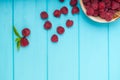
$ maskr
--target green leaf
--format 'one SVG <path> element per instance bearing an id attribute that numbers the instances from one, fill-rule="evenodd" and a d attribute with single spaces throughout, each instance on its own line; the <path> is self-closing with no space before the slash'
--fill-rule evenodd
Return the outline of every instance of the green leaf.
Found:
<path id="1" fill-rule="evenodd" d="M 21 40 L 21 38 L 16 38 L 15 41 L 17 42 Z"/>
<path id="2" fill-rule="evenodd" d="M 15 35 L 19 37 L 20 39 L 21 37 L 16 28 L 15 27 L 14 25 L 13 27 Z"/>
<path id="3" fill-rule="evenodd" d="M 17 44 L 17 50 L 21 49 L 20 48 L 20 41 L 18 41 Z"/>

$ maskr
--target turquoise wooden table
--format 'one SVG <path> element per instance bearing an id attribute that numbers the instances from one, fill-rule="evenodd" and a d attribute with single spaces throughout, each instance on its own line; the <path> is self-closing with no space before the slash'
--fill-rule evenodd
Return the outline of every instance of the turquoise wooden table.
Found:
<path id="1" fill-rule="evenodd" d="M 81 9 L 79 15 L 74 15 L 74 16 L 70 13 L 71 9 L 71 7 L 69 4 L 69 0 L 65 0 L 65 2 L 60 4 L 59 0 L 13 0 L 15 1 L 9 0 L 1 0 L 0 3 L 0 58 L 0 80 L 120 80 L 120 25 L 120 20 L 115 21 L 115 22 L 104 24 L 97 23 L 92 21 L 85 16 Z M 27 27 L 31 29 L 31 34 L 29 37 L 30 44 L 29 46 L 25 48 L 21 48 L 20 51 L 17 51 L 15 40 L 16 37 L 13 31 L 13 26 L 14 24 L 20 33 L 23 28 Z M 43 11 L 43 10 L 48 12 L 49 16 L 49 21 L 50 19 L 53 24 L 53 26 L 52 30 L 48 31 L 44 30 L 43 26 L 44 22 L 39 16 L 41 11 Z M 66 31 L 63 35 L 59 35 L 59 42 L 57 43 L 53 43 L 50 41 L 50 37 L 56 32 L 55 30 L 57 25 L 61 25 L 65 27 Z M 57 18 L 53 17 L 53 12 L 55 9 L 59 9 L 63 6 L 67 6 L 69 9 L 69 14 L 65 16 L 63 15 L 59 18 Z M 65 20 L 70 19 L 74 20 L 74 26 L 68 30 L 65 26 Z M 79 3 L 78 6 L 80 7 Z"/>

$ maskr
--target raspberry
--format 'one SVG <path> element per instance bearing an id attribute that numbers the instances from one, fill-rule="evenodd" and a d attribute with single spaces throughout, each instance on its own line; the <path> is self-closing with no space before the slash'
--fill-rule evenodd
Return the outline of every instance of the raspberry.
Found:
<path id="1" fill-rule="evenodd" d="M 29 45 L 29 41 L 24 37 L 22 39 L 21 37 L 20 44 L 22 47 L 25 47 Z"/>
<path id="2" fill-rule="evenodd" d="M 68 28 L 72 26 L 73 25 L 73 21 L 68 19 L 66 22 L 66 25 Z"/>
<path id="3" fill-rule="evenodd" d="M 116 2 L 120 2 L 120 0 L 115 0 Z"/>
<path id="4" fill-rule="evenodd" d="M 47 12 L 43 11 L 43 13 L 42 11 L 40 15 L 42 19 L 47 19 L 48 17 L 48 16 Z"/>
<path id="5" fill-rule="evenodd" d="M 55 10 L 54 13 L 55 18 L 56 17 L 60 17 L 61 13 L 59 10 Z"/>
<path id="6" fill-rule="evenodd" d="M 85 5 L 86 10 L 87 9 L 91 7 L 91 3 L 89 2 L 88 1 Z"/>
<path id="7" fill-rule="evenodd" d="M 87 3 L 91 1 L 89 0 L 83 0 L 83 3 Z"/>
<path id="8" fill-rule="evenodd" d="M 95 10 L 93 16 L 97 17 L 99 15 L 98 10 Z"/>
<path id="9" fill-rule="evenodd" d="M 99 11 L 98 9 L 99 13 L 105 12 L 105 10 L 104 9 L 100 9 Z"/>
<path id="10" fill-rule="evenodd" d="M 64 0 L 59 0 L 60 2 L 64 2 Z"/>
<path id="11" fill-rule="evenodd" d="M 98 8 L 98 3 L 92 3 L 91 5 L 94 10 L 97 10 Z"/>
<path id="12" fill-rule="evenodd" d="M 115 10 L 109 10 L 108 12 L 112 13 L 114 15 L 115 14 Z"/>
<path id="13" fill-rule="evenodd" d="M 110 9 L 111 7 L 111 3 L 113 2 L 109 1 L 105 4 L 105 7 Z"/>
<path id="14" fill-rule="evenodd" d="M 52 25 L 53 24 L 49 21 L 46 21 L 44 24 L 44 28 L 47 30 L 51 29 Z"/>
<path id="15" fill-rule="evenodd" d="M 92 8 L 88 8 L 86 13 L 88 14 L 86 15 L 92 16 L 94 13 L 94 9 Z"/>
<path id="16" fill-rule="evenodd" d="M 68 8 L 65 6 L 60 9 L 60 10 L 62 14 L 68 14 Z"/>
<path id="17" fill-rule="evenodd" d="M 103 2 L 99 2 L 99 9 L 104 9 L 105 7 L 105 3 Z"/>
<path id="18" fill-rule="evenodd" d="M 116 9 L 119 8 L 120 4 L 118 2 L 112 1 L 112 9 Z"/>
<path id="19" fill-rule="evenodd" d="M 109 12 L 107 12 L 105 16 L 105 20 L 108 21 L 112 20 L 113 16 L 113 14 Z"/>
<path id="20" fill-rule="evenodd" d="M 57 29 L 57 33 L 59 34 L 63 34 L 65 30 L 62 26 L 58 26 Z"/>
<path id="21" fill-rule="evenodd" d="M 29 36 L 30 34 L 30 30 L 28 28 L 24 28 L 22 31 L 22 35 L 25 37 Z"/>
<path id="22" fill-rule="evenodd" d="M 98 3 L 99 0 L 91 0 L 92 5 L 94 3 Z"/>
<path id="23" fill-rule="evenodd" d="M 116 10 L 120 11 L 120 7 Z"/>
<path id="24" fill-rule="evenodd" d="M 55 33 L 53 36 L 52 34 L 51 41 L 54 42 L 58 42 L 58 37 Z"/>
<path id="25" fill-rule="evenodd" d="M 106 12 L 102 12 L 98 15 L 103 19 L 105 19 L 105 16 Z"/>
<path id="26" fill-rule="evenodd" d="M 72 14 L 76 14 L 79 13 L 79 8 L 75 6 L 72 8 Z"/>
<path id="27" fill-rule="evenodd" d="M 101 17 L 101 18 L 106 20 L 107 21 L 113 20 L 112 19 L 114 15 L 117 11 L 120 11 L 120 0 L 83 0 L 83 3 L 86 9 L 86 14 L 90 16 L 94 16 L 97 17 L 97 16 Z"/>
<path id="28" fill-rule="evenodd" d="M 70 3 L 71 6 L 76 6 L 77 4 L 77 0 L 71 0 Z"/>
<path id="29" fill-rule="evenodd" d="M 106 3 L 112 2 L 109 0 L 101 0 Z"/>

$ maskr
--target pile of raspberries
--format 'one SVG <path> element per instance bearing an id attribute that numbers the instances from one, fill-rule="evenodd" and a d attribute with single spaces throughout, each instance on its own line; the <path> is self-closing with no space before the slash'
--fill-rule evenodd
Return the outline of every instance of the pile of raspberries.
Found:
<path id="1" fill-rule="evenodd" d="M 101 18 L 106 20 L 107 21 L 111 21 L 112 20 L 114 16 L 117 11 L 120 11 L 120 0 L 83 0 L 83 3 L 86 9 L 86 14 L 89 16 L 99 17 L 98 16 Z"/>
<path id="2" fill-rule="evenodd" d="M 49 30 L 53 27 L 51 22 L 52 21 L 48 20 L 49 16 L 47 12 L 46 11 L 42 11 L 40 14 L 40 17 L 44 20 L 46 20 L 43 26 L 45 30 Z M 61 9 L 56 9 L 54 12 L 53 10 L 53 15 L 55 18 L 59 18 L 62 16 L 60 15 L 65 15 L 65 17 L 68 13 L 68 8 L 66 6 L 62 6 L 64 7 L 61 7 Z M 56 34 L 53 34 L 51 37 L 51 41 L 54 42 L 58 42 L 58 38 L 57 33 L 58 34 L 61 35 L 65 32 L 65 31 L 64 27 L 60 25 L 58 25 L 56 29 L 57 34 Z M 71 13 L 74 15 L 74 14 L 78 14 L 79 12 L 79 8 L 77 6 L 78 1 L 76 0 L 70 0 L 70 4 L 72 7 Z M 74 23 L 73 20 L 68 19 L 66 22 L 66 27 L 70 28 L 71 27 L 72 27 Z M 65 1 L 63 0 L 58 0 L 62 3 Z"/>

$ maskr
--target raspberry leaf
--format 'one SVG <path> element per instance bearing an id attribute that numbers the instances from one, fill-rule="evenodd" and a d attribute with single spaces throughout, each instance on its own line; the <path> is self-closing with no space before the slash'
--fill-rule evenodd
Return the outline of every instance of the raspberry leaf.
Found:
<path id="1" fill-rule="evenodd" d="M 20 48 L 20 41 L 18 41 L 17 44 L 17 50 L 21 49 Z"/>
<path id="2" fill-rule="evenodd" d="M 17 42 L 21 40 L 21 38 L 16 38 L 15 41 Z"/>
<path id="3" fill-rule="evenodd" d="M 16 28 L 14 27 L 16 26 L 13 26 L 14 32 L 17 37 L 21 38 L 21 37 Z"/>

